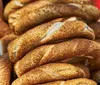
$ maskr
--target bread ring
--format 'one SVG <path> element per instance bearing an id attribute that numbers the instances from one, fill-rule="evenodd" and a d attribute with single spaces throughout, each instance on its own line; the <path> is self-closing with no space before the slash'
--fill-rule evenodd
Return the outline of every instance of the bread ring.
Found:
<path id="1" fill-rule="evenodd" d="M 87 56 L 91 58 L 93 58 L 89 60 L 96 59 L 100 56 L 100 44 L 99 44 L 94 41 L 89 40 L 85 39 L 74 39 L 72 40 L 71 40 L 64 42 L 56 44 L 50 45 L 45 45 L 37 48 L 33 50 L 27 54 L 20 60 L 14 65 L 15 73 L 16 71 L 17 76 L 21 76 L 22 75 L 28 71 L 40 65 L 48 63 L 57 61 L 65 59 L 68 59 L 76 57 L 83 57 Z M 95 63 L 97 61 L 94 61 L 94 63 L 92 61 L 89 65 L 90 68 L 91 66 L 93 70 L 93 68 L 97 69 L 95 68 L 100 68 L 99 62 L 97 63 Z M 97 64 L 98 66 L 98 67 L 96 66 Z"/>
<path id="2" fill-rule="evenodd" d="M 84 78 L 77 78 L 79 79 L 75 79 L 64 81 L 57 81 L 43 84 L 37 84 L 40 85 L 97 85 L 97 83 L 92 80 Z"/>
<path id="3" fill-rule="evenodd" d="M 100 70 L 92 72 L 92 79 L 98 83 L 100 83 Z"/>
<path id="4" fill-rule="evenodd" d="M 85 37 L 90 39 L 94 39 L 94 34 L 93 30 L 88 27 L 84 22 L 76 20 L 72 21 L 71 20 L 70 22 L 71 18 L 70 19 L 66 19 L 60 18 L 62 19 L 58 19 L 44 24 L 30 30 L 24 34 L 22 35 L 18 38 L 9 44 L 8 49 L 10 58 L 12 62 L 16 62 L 17 61 L 21 58 L 28 52 L 34 48 L 38 46 L 43 44 L 52 42 L 53 44 L 53 42 L 56 43 L 53 41 L 60 41 L 62 40 L 71 38 L 76 37 Z M 70 23 L 70 27 L 69 25 Z"/>
<path id="5" fill-rule="evenodd" d="M 11 34 L 7 35 L 4 36 L 4 37 L 0 39 L 0 56 L 7 52 L 7 47 L 10 42 L 16 38 L 17 38 L 17 35 Z"/>
<path id="6" fill-rule="evenodd" d="M 21 8 L 32 1 L 33 0 L 11 0 L 6 6 L 4 10 L 4 16 L 5 20 L 9 20 L 8 19 L 9 14 Z"/>
<path id="7" fill-rule="evenodd" d="M 17 79 L 11 84 L 14 85 L 34 85 L 43 83 L 48 82 L 60 80 L 66 80 L 74 78 L 81 78 L 79 77 L 83 78 L 81 77 L 88 78 L 89 76 L 89 72 L 87 67 L 81 66 L 75 66 L 70 64 L 64 63 L 49 63 L 51 64 L 47 64 L 36 68 L 28 72 Z"/>
<path id="8" fill-rule="evenodd" d="M 6 23 L 0 20 L 0 38 L 1 38 L 6 35 L 11 33 L 12 32 L 9 27 Z"/>
<path id="9" fill-rule="evenodd" d="M 89 26 L 94 30 L 96 38 L 100 38 L 100 22 L 95 22 L 97 23 L 94 23 L 90 25 Z"/>
<path id="10" fill-rule="evenodd" d="M 41 24 L 42 23 L 43 23 L 56 18 L 63 17 L 75 16 L 83 18 L 85 20 L 89 21 L 93 21 L 97 20 L 100 16 L 100 11 L 95 7 L 91 5 L 87 5 L 85 4 L 81 5 L 81 4 L 72 3 L 66 4 L 68 3 L 53 3 L 49 4 L 48 6 L 48 4 L 38 9 L 34 10 L 28 14 L 24 13 L 26 14 L 23 13 L 19 15 L 22 16 L 20 15 L 24 15 L 23 17 L 19 18 L 16 17 L 19 16 L 16 12 L 11 14 L 9 17 L 9 21 L 8 19 L 10 27 L 13 29 L 16 34 L 21 34 L 26 31 L 32 28 L 33 27 L 34 27 Z"/>
<path id="11" fill-rule="evenodd" d="M 1 57 L 0 58 L 0 85 L 10 85 L 10 81 L 11 69 L 11 63 L 9 59 L 8 60 L 8 55 L 6 54 Z"/>
<path id="12" fill-rule="evenodd" d="M 80 4 L 83 4 L 84 3 L 84 4 L 90 4 L 91 2 L 90 0 L 13 0 L 8 3 L 5 8 L 5 10 L 4 10 L 4 16 L 6 20 L 7 20 L 10 13 L 11 13 L 25 6 L 26 6 L 25 8 L 26 8 L 27 11 L 27 7 L 29 7 L 29 6 L 26 6 L 27 4 L 29 4 L 30 2 L 33 2 L 33 1 L 40 1 L 41 2 L 41 1 L 48 1 L 48 2 L 66 2 L 66 3 L 80 3 Z M 29 9 L 29 10 L 33 10 L 34 9 L 34 6 L 32 5 L 31 4 L 34 4 L 32 3 L 30 4 L 30 7 L 33 7 L 33 9 Z M 21 13 L 24 13 L 20 11 Z M 42 4 L 41 4 L 42 5 Z M 38 6 L 39 6 L 39 5 Z M 25 12 L 25 11 L 24 12 Z"/>

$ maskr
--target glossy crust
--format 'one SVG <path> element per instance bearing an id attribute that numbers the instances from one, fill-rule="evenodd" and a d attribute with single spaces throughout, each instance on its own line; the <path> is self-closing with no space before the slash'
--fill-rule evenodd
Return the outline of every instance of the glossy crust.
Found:
<path id="1" fill-rule="evenodd" d="M 17 61 L 21 58 L 28 52 L 34 48 L 43 44 L 50 43 L 50 42 L 55 43 L 55 41 L 60 41 L 66 39 L 77 37 L 84 37 L 90 39 L 94 39 L 94 31 L 88 27 L 85 23 L 81 21 L 75 20 L 70 21 L 71 17 L 70 19 L 66 19 L 60 18 L 62 19 L 59 19 L 46 23 L 32 29 L 25 33 L 15 40 L 9 44 L 8 49 L 9 55 L 12 62 L 16 62 Z M 70 27 L 69 25 L 70 23 Z"/>
<path id="2" fill-rule="evenodd" d="M 0 38 L 1 38 L 6 35 L 11 33 L 12 32 L 8 25 L 3 21 L 0 20 Z"/>
<path id="3" fill-rule="evenodd" d="M 28 72 L 17 79 L 11 84 L 14 85 L 34 85 L 43 83 L 48 82 L 60 80 L 66 80 L 74 78 L 81 78 L 79 77 L 83 78 L 81 77 L 88 78 L 89 76 L 89 72 L 87 67 L 81 66 L 75 66 L 70 64 L 64 63 L 49 63 L 51 64 L 47 64 L 36 68 Z"/>
<path id="4" fill-rule="evenodd" d="M 21 8 L 32 1 L 33 0 L 11 0 L 6 6 L 4 10 L 4 16 L 5 20 L 9 20 L 8 19 L 9 14 Z"/>
<path id="5" fill-rule="evenodd" d="M 92 79 L 98 83 L 100 83 L 100 70 L 92 72 Z"/>
<path id="6" fill-rule="evenodd" d="M 94 23 L 90 25 L 89 26 L 94 30 L 96 38 L 100 38 L 100 22 L 95 22 L 97 23 Z"/>
<path id="7" fill-rule="evenodd" d="M 6 54 L 1 57 L 0 58 L 0 85 L 10 85 L 10 81 L 11 69 L 11 63 L 9 59 L 8 60 L 8 55 Z"/>
<path id="8" fill-rule="evenodd" d="M 57 81 L 43 84 L 37 84 L 40 85 L 97 85 L 97 83 L 92 80 L 84 78 L 77 78 L 79 79 L 75 79 L 64 81 Z"/>
<path id="9" fill-rule="evenodd" d="M 7 48 L 9 43 L 13 40 L 17 38 L 18 36 L 12 33 L 13 34 L 6 35 L 2 38 L 0 40 L 0 55 L 2 55 L 7 52 Z"/>
<path id="10" fill-rule="evenodd" d="M 37 7 L 32 10 L 30 11 L 32 12 L 27 12 L 27 11 L 20 14 L 16 13 L 18 12 L 12 13 L 9 17 L 9 24 L 12 29 L 13 29 L 16 34 L 21 34 L 26 31 L 32 28 L 33 27 L 34 27 L 41 24 L 42 23 L 43 23 L 56 18 L 63 17 L 75 16 L 80 17 L 88 22 L 97 20 L 100 16 L 100 11 L 95 7 L 91 5 L 84 4 L 80 5 L 82 4 L 71 3 L 67 4 L 68 3 L 57 3 L 47 2 L 43 2 L 45 3 L 49 3 L 44 5 L 45 6 L 40 6 L 39 10 L 38 7 Z M 22 15 L 24 16 L 20 18 L 17 16 L 20 16 Z M 35 6 L 33 5 L 37 3 L 37 2 L 32 5 Z M 31 8 L 27 9 L 29 8 L 26 9 L 28 10 Z M 19 10 L 20 11 L 23 9 Z"/>
<path id="11" fill-rule="evenodd" d="M 100 60 L 98 60 L 99 57 L 100 59 L 99 55 L 100 57 L 100 44 L 97 43 L 97 42 L 85 39 L 74 39 L 64 42 L 56 44 L 50 45 L 45 45 L 37 48 L 33 50 L 27 54 L 20 60 L 15 64 L 14 68 L 17 75 L 18 76 L 20 76 L 30 70 L 43 64 L 48 64 L 46 63 L 54 62 L 66 59 L 68 59 L 68 60 L 75 57 L 83 57 L 87 56 L 87 58 L 90 58 L 89 64 L 88 65 L 90 69 L 91 67 L 91 70 L 95 69 L 100 68 L 100 63 L 98 62 L 97 61 L 97 60 L 100 61 Z"/>

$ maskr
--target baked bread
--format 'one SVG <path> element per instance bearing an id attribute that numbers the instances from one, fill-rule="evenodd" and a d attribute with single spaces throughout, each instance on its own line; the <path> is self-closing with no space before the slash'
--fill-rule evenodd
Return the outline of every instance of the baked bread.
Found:
<path id="1" fill-rule="evenodd" d="M 95 22 L 97 23 L 94 23 L 90 25 L 89 26 L 94 30 L 96 38 L 100 38 L 100 22 Z"/>
<path id="2" fill-rule="evenodd" d="M 9 43 L 13 40 L 17 38 L 17 35 L 16 35 L 12 33 L 13 34 L 6 35 L 2 38 L 0 40 L 0 56 L 7 52 L 7 48 Z"/>
<path id="3" fill-rule="evenodd" d="M 8 54 L 4 54 L 1 58 L 0 56 L 0 85 L 10 85 L 10 81 L 11 69 L 11 63 L 9 59 Z"/>
<path id="4" fill-rule="evenodd" d="M 94 31 L 86 25 L 87 24 L 81 21 L 75 20 L 70 21 L 71 19 L 72 18 L 68 19 L 59 18 L 61 19 L 54 20 L 50 22 L 43 24 L 34 28 L 30 30 L 25 33 L 9 44 L 8 49 L 9 54 L 11 61 L 15 63 L 17 61 L 22 58 L 25 54 L 34 48 L 43 44 L 49 43 L 52 42 L 52 43 L 59 42 L 66 39 L 80 37 L 84 37 L 90 39 L 94 39 L 95 35 L 94 37 Z M 70 23 L 70 27 L 69 25 Z"/>
<path id="5" fill-rule="evenodd" d="M 91 0 L 44 0 L 45 1 L 56 2 L 64 2 L 69 3 L 73 3 L 86 4 L 91 4 Z M 37 0 L 39 1 L 43 1 L 43 0 Z"/>
<path id="6" fill-rule="evenodd" d="M 31 71 L 28 72 L 17 79 L 11 84 L 14 85 L 33 85 L 40 84 L 42 83 L 55 81 L 60 80 L 66 80 L 74 78 L 89 78 L 89 72 L 87 67 L 80 65 L 78 65 L 78 66 L 65 63 L 51 63 L 44 65 L 31 70 Z"/>
<path id="7" fill-rule="evenodd" d="M 52 20 L 56 18 L 62 17 L 66 17 L 75 16 L 83 18 L 81 19 L 88 21 L 86 22 L 91 22 L 97 20 L 98 20 L 98 19 L 100 16 L 100 11 L 95 7 L 91 5 L 84 4 L 68 3 L 70 4 L 66 3 L 55 3 L 46 1 L 46 2 L 43 1 L 43 2 L 38 1 L 38 2 L 34 2 L 33 6 L 35 6 L 34 8 L 30 7 L 28 8 L 27 6 L 27 10 L 31 9 L 29 8 L 34 9 L 30 11 L 26 11 L 23 7 L 21 10 L 20 9 L 18 14 L 17 11 L 15 12 L 10 15 L 9 16 L 9 21 L 8 19 L 10 27 L 13 29 L 16 34 L 21 34 L 25 32 L 33 27 L 34 27 L 41 24 L 42 23 Z M 41 3 L 45 3 L 42 6 L 39 6 L 39 2 L 41 5 Z M 24 12 L 20 13 L 23 8 L 26 12 Z M 20 16 L 24 16 L 22 17 L 20 19 Z M 39 7 L 36 6 L 38 5 Z"/>
<path id="8" fill-rule="evenodd" d="M 2 38 L 2 37 L 11 33 L 12 33 L 11 29 L 9 27 L 4 21 L 0 20 L 0 38 Z"/>
<path id="9" fill-rule="evenodd" d="M 48 2 L 66 2 L 66 3 L 80 3 L 80 4 L 90 4 L 91 2 L 90 0 L 13 0 L 11 1 L 6 6 L 4 11 L 4 16 L 6 20 L 8 20 L 8 16 L 9 16 L 9 14 L 11 14 L 12 12 L 15 12 L 16 10 L 18 10 L 23 7 L 25 6 L 31 2 L 32 5 L 32 2 L 34 3 L 34 1 L 48 1 Z M 34 6 L 33 5 L 30 6 L 33 7 L 32 9 L 28 9 L 31 10 L 34 9 Z M 27 7 L 29 7 L 28 5 Z M 42 5 L 42 4 L 41 4 Z M 39 5 L 38 5 L 39 6 Z M 26 7 L 25 7 L 26 8 Z M 27 10 L 27 9 L 26 9 Z M 24 12 L 25 12 L 25 11 Z"/>
<path id="10" fill-rule="evenodd" d="M 86 57 L 88 56 L 82 57 L 78 57 L 80 56 L 76 57 L 73 57 L 71 58 L 58 61 L 56 62 L 67 63 L 71 64 L 75 64 L 79 63 L 83 65 L 88 66 L 88 59 L 91 59 L 93 57 Z"/>
<path id="11" fill-rule="evenodd" d="M 23 6 L 25 6 L 26 4 L 30 3 L 32 0 L 11 0 L 6 6 L 4 10 L 4 18 L 5 18 L 5 20 L 8 20 L 8 17 L 10 13 L 14 12 L 15 11 L 23 7 Z M 34 0 L 33 1 L 34 1 Z"/>
<path id="12" fill-rule="evenodd" d="M 51 62 L 55 62 L 60 61 L 65 59 L 69 59 L 68 60 L 75 57 L 85 57 L 89 59 L 90 59 L 89 63 L 88 67 L 89 65 L 89 69 L 90 67 L 92 71 L 94 69 L 100 68 L 100 64 L 99 62 L 100 60 L 97 58 L 100 58 L 99 55 L 100 57 L 100 44 L 97 43 L 97 42 L 85 39 L 74 39 L 64 42 L 56 44 L 48 45 L 41 46 L 35 49 L 34 49 L 28 53 L 20 60 L 15 64 L 14 68 L 17 75 L 18 76 L 20 76 L 32 69 L 41 65 L 46 64 Z M 97 61 L 98 59 L 98 63 Z M 90 62 L 91 60 L 91 64 Z"/>
<path id="13" fill-rule="evenodd" d="M 57 81 L 43 84 L 37 84 L 40 85 L 97 85 L 97 83 L 92 80 L 84 78 L 76 78 L 78 79 L 74 79 L 65 81 L 61 80 L 63 81 Z"/>

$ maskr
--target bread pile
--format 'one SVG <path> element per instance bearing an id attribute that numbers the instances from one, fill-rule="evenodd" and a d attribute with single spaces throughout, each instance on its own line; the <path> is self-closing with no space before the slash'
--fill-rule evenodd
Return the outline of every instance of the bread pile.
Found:
<path id="1" fill-rule="evenodd" d="M 98 21 L 100 17 L 100 11 L 94 6 L 92 4 L 90 0 L 11 0 L 6 6 L 4 10 L 4 17 L 7 22 L 8 22 L 11 32 L 9 35 L 13 34 L 15 37 L 8 42 L 5 48 L 4 48 L 5 44 L 2 48 L 3 48 L 7 51 L 3 51 L 3 53 L 8 53 L 10 60 L 12 63 L 12 70 L 14 67 L 14 70 L 18 78 L 14 80 L 11 84 L 12 85 L 96 85 L 100 82 L 100 78 L 98 77 L 97 77 L 100 73 L 99 71 L 97 75 L 95 71 L 100 70 L 100 22 Z M 1 83 L 0 85 L 11 85 L 9 84 Z M 9 40 L 7 33 L 5 39 Z M 3 38 L 4 39 L 5 35 Z"/>

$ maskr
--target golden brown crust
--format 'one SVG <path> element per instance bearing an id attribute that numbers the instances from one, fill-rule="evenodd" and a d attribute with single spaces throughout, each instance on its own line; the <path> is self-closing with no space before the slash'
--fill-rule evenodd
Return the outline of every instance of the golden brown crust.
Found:
<path id="1" fill-rule="evenodd" d="M 56 44 L 50 45 L 45 45 L 37 48 L 33 50 L 27 54 L 20 60 L 15 64 L 14 68 L 16 72 L 17 75 L 20 76 L 30 70 L 40 65 L 48 63 L 57 61 L 65 59 L 69 59 L 75 57 L 83 57 L 87 56 L 88 59 L 90 56 L 90 61 L 93 60 L 94 60 L 93 62 L 89 63 L 89 65 L 88 66 L 93 69 L 100 68 L 99 61 L 98 63 L 96 62 L 100 55 L 100 44 L 99 44 L 94 41 L 89 40 L 85 39 L 74 39 L 72 40 L 71 40 L 64 42 Z"/>
<path id="2" fill-rule="evenodd" d="M 12 33 L 13 34 L 6 35 L 2 38 L 0 40 L 0 55 L 2 55 L 7 52 L 7 48 L 9 43 L 13 40 L 17 38 L 17 35 L 16 35 Z"/>
<path id="3" fill-rule="evenodd" d="M 27 10 L 25 14 L 23 13 L 22 13 L 19 15 L 19 14 L 16 13 L 18 12 L 12 13 L 9 17 L 9 22 L 10 26 L 14 31 L 17 34 L 21 34 L 26 31 L 32 28 L 33 27 L 34 27 L 41 24 L 42 23 L 43 23 L 56 18 L 63 17 L 75 16 L 83 18 L 85 20 L 89 21 L 93 21 L 97 20 L 100 16 L 100 14 L 99 10 L 95 7 L 91 5 L 82 4 L 84 5 L 73 3 L 68 3 L 70 4 L 64 3 L 57 3 L 47 2 L 50 4 L 46 4 L 40 8 L 39 9 L 37 8 L 33 10 L 30 11 L 32 12 L 27 12 Z M 24 16 L 20 18 L 17 16 L 21 16 L 21 15 L 25 15 Z M 33 5 L 37 3 L 37 2 L 32 5 L 35 6 Z"/>
<path id="4" fill-rule="evenodd" d="M 25 6 L 31 2 L 36 1 L 36 0 L 15 0 L 17 1 L 13 0 L 9 2 L 6 6 L 4 12 L 4 16 L 7 21 L 9 14 Z M 82 3 L 86 4 L 90 4 L 92 2 L 89 0 L 37 0 L 38 1 L 42 1 L 55 2 L 60 2 L 73 3 L 77 3 L 84 4 Z M 33 5 L 32 7 L 34 8 Z M 32 9 L 31 8 L 31 10 L 32 10 Z M 22 13 L 23 13 L 23 12 L 22 11 Z"/>
<path id="5" fill-rule="evenodd" d="M 94 23 L 90 25 L 89 26 L 94 30 L 96 38 L 100 38 L 100 22 L 95 22 L 97 23 Z"/>
<path id="6" fill-rule="evenodd" d="M 9 59 L 8 60 L 8 55 L 6 54 L 1 57 L 0 58 L 0 85 L 10 85 L 10 81 L 11 69 L 11 63 Z"/>
<path id="7" fill-rule="evenodd" d="M 70 64 L 75 64 L 79 63 L 87 66 L 87 63 L 88 59 L 92 58 L 90 57 L 84 56 L 86 57 L 75 57 L 68 59 L 66 59 L 59 61 L 56 62 L 61 62 L 66 63 L 66 62 Z"/>
<path id="8" fill-rule="evenodd" d="M 12 32 L 9 27 L 5 22 L 0 20 L 0 38 L 1 38 L 6 35 L 11 33 Z"/>
<path id="9" fill-rule="evenodd" d="M 66 39 L 77 37 L 83 37 L 91 39 L 94 39 L 94 34 L 93 30 L 88 27 L 84 22 L 76 20 L 72 21 L 69 21 L 69 19 L 65 19 L 61 18 L 56 20 L 55 20 L 44 24 L 34 28 L 25 33 L 15 40 L 9 44 L 8 49 L 10 58 L 12 62 L 15 62 L 21 58 L 28 52 L 34 48 L 38 46 L 46 43 L 50 43 L 50 42 L 54 43 L 54 41 L 60 41 Z M 70 27 L 69 25 L 70 23 Z"/>
<path id="10" fill-rule="evenodd" d="M 38 1 L 43 1 L 56 2 L 64 2 L 69 3 L 73 3 L 86 4 L 91 4 L 91 0 L 40 0 Z"/>
<path id="11" fill-rule="evenodd" d="M 92 72 L 92 76 L 91 76 L 93 80 L 97 82 L 98 83 L 100 83 L 100 70 Z"/>
<path id="12" fill-rule="evenodd" d="M 57 81 L 43 84 L 37 84 L 40 85 L 97 85 L 97 83 L 92 80 L 84 78 L 76 78 L 78 79 L 74 79 L 65 81 Z"/>
<path id="13" fill-rule="evenodd" d="M 70 64 L 64 63 L 49 63 L 51 64 L 47 64 L 36 68 L 28 72 L 17 79 L 11 84 L 14 85 L 27 85 L 25 84 L 30 85 L 34 85 L 43 83 L 48 82 L 60 80 L 66 80 L 74 78 L 81 78 L 79 77 L 83 78 L 81 77 L 88 78 L 89 76 L 89 72 L 87 68 L 87 67 L 82 68 L 79 66 L 75 66 Z"/>
<path id="14" fill-rule="evenodd" d="M 4 16 L 5 20 L 9 20 L 8 19 L 9 14 L 21 8 L 32 1 L 33 0 L 11 0 L 6 6 L 4 10 Z"/>

